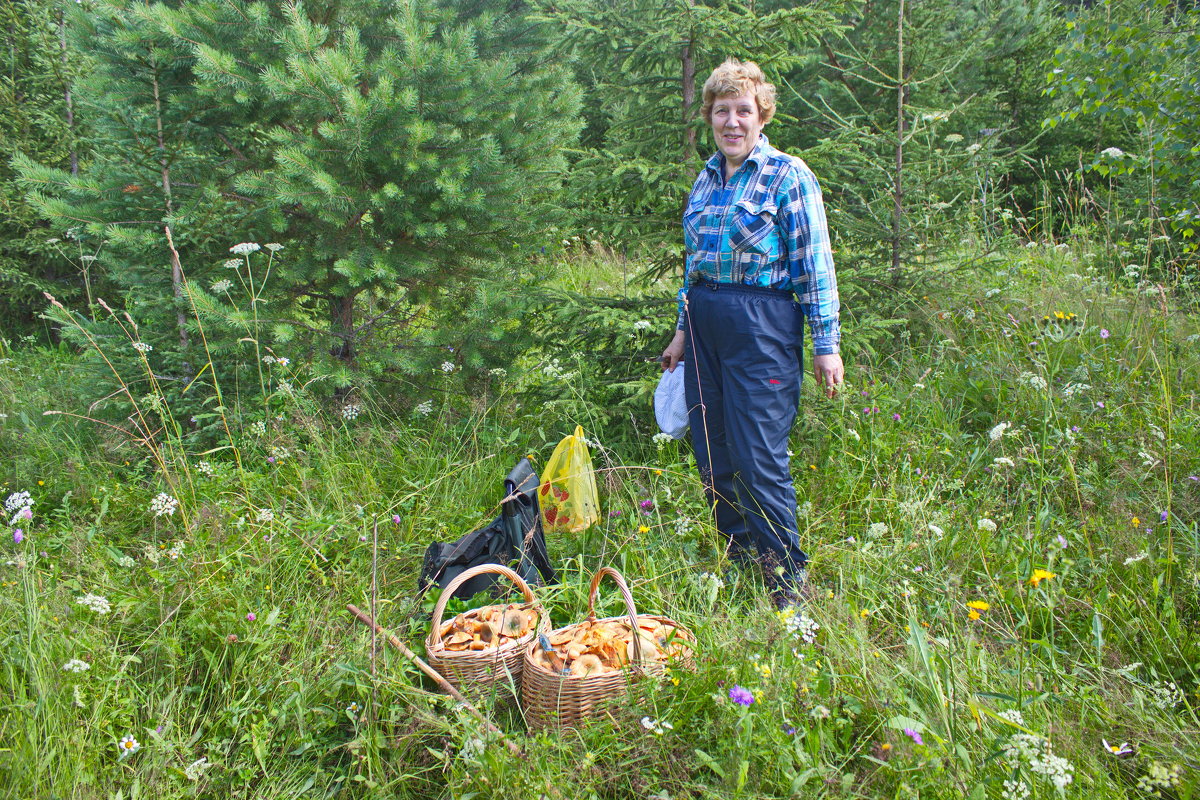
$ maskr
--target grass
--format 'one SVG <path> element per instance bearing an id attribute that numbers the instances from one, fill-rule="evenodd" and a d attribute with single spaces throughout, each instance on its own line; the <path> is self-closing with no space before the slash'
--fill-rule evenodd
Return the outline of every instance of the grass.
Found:
<path id="1" fill-rule="evenodd" d="M 805 545 L 813 555 L 814 597 L 795 620 L 774 615 L 754 574 L 712 579 L 724 569 L 686 450 L 677 443 L 611 448 L 592 430 L 604 516 L 582 535 L 549 537 L 563 582 L 541 593 L 557 625 L 583 618 L 590 572 L 610 564 L 627 576 L 640 609 L 681 620 L 699 637 L 697 670 L 648 687 L 645 701 L 576 731 L 528 734 L 511 707 L 489 710 L 527 754 L 515 759 L 390 650 L 371 658 L 371 636 L 344 612 L 345 603 L 377 607 L 380 620 L 418 649 L 433 598 L 413 599 L 418 561 L 428 541 L 449 540 L 495 516 L 503 473 L 526 452 L 544 460 L 573 421 L 520 403 L 553 380 L 537 367 L 513 372 L 514 395 L 447 399 L 427 416 L 389 417 L 366 398 L 356 419 L 324 413 L 300 391 L 255 430 L 233 431 L 242 469 L 226 451 L 204 455 L 164 445 L 157 459 L 104 428 L 42 411 L 86 412 L 82 358 L 64 350 L 27 348 L 0 352 L 1 496 L 29 491 L 34 518 L 2 543 L 0 764 L 7 794 L 40 797 L 972 797 L 1192 797 L 1196 783 L 1200 599 L 1200 467 L 1198 321 L 1167 296 L 1089 268 L 1088 249 L 1028 248 L 945 281 L 930 267 L 929 294 L 902 334 L 870 362 L 849 365 L 847 392 L 827 403 L 808 386 L 793 445 Z M 181 503 L 174 515 L 154 516 L 150 502 L 168 489 Z M 604 590 L 599 613 L 620 613 L 617 593 Z M 77 602 L 88 593 L 107 598 L 105 614 Z M 730 702 L 734 685 L 754 693 L 749 707 Z M 83 672 L 62 669 L 73 658 L 89 664 Z M 130 734 L 140 748 L 118 750 Z"/>

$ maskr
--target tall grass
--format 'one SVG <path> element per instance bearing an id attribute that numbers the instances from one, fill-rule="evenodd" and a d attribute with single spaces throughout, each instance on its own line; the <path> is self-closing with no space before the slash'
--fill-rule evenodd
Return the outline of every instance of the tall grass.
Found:
<path id="1" fill-rule="evenodd" d="M 930 275 L 926 304 L 892 350 L 849 368 L 847 391 L 829 403 L 808 387 L 793 446 L 805 548 L 814 556 L 812 597 L 797 616 L 780 618 L 769 608 L 759 575 L 726 571 L 684 446 L 594 447 L 605 517 L 590 531 L 549 541 L 563 581 L 541 592 L 558 625 L 583 617 L 590 571 L 607 563 L 628 576 L 640 610 L 675 617 L 699 637 L 698 668 L 651 687 L 644 702 L 580 730 L 526 735 L 516 709 L 488 708 L 528 754 L 515 759 L 388 650 L 371 657 L 371 636 L 344 613 L 346 602 L 375 607 L 382 622 L 418 646 L 433 598 L 415 598 L 415 574 L 426 543 L 452 539 L 495 516 L 503 474 L 521 454 L 544 458 L 567 427 L 567 408 L 522 406 L 522 391 L 554 383 L 534 354 L 504 389 L 393 418 L 372 398 L 355 399 L 358 414 L 324 413 L 299 390 L 279 400 L 262 426 L 231 427 L 231 449 L 164 460 L 104 427 L 43 411 L 87 412 L 71 352 L 23 349 L 0 352 L 0 443 L 5 496 L 28 490 L 34 519 L 7 527 L 0 591 L 3 661 L 0 765 L 8 794 L 41 797 L 947 797 L 1189 797 L 1195 784 L 1200 542 L 1200 433 L 1195 412 L 1200 325 L 1163 294 L 1088 267 L 1087 247 L 1015 250 L 991 265 Z M 177 497 L 180 510 L 156 517 L 149 507 L 159 491 Z M 174 492 L 162 464 L 187 477 L 188 491 Z M 619 613 L 619 598 L 605 590 L 599 613 Z M 753 692 L 749 707 L 730 701 L 735 684 Z M 130 734 L 140 747 L 118 749 Z"/>

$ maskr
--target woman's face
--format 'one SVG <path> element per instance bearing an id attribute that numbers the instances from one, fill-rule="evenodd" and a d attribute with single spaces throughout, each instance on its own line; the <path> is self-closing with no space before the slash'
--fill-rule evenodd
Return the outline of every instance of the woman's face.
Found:
<path id="1" fill-rule="evenodd" d="M 748 92 L 742 95 L 717 97 L 711 109 L 711 123 L 717 146 L 731 166 L 739 166 L 756 146 L 763 126 L 754 93 Z"/>

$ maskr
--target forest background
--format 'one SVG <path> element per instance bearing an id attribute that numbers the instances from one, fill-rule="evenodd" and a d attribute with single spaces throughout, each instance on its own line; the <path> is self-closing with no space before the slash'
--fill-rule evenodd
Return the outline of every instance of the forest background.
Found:
<path id="1" fill-rule="evenodd" d="M 324 2 L 9 0 L 0 10 L 4 39 L 0 80 L 0 443 L 10 551 L 3 580 L 5 765 L 15 792 L 68 796 L 498 794 L 523 786 L 551 796 L 1056 796 L 1067 792 L 1190 797 L 1194 778 L 1200 593 L 1196 413 L 1200 203 L 1200 8 L 1186 1 L 866 0 L 862 1 L 434 0 Z M 793 443 L 821 601 L 792 621 L 774 618 L 747 577 L 725 576 L 685 446 L 658 438 L 649 405 L 683 267 L 679 219 L 690 183 L 714 147 L 698 109 L 703 78 L 727 55 L 757 60 L 780 90 L 771 143 L 806 160 L 822 183 L 836 251 L 849 387 L 833 405 L 808 397 Z M 325 630 L 345 602 L 387 599 L 387 622 L 418 643 L 424 618 L 410 586 L 423 544 L 453 538 L 489 517 L 507 464 L 538 453 L 582 422 L 601 466 L 606 520 L 591 533 L 553 543 L 570 579 L 546 597 L 558 624 L 580 617 L 588 570 L 616 559 L 651 605 L 688 621 L 709 653 L 694 678 L 670 683 L 651 714 L 568 738 L 542 734 L 519 770 L 425 692 L 398 661 L 385 679 L 365 659 L 370 640 Z M 759 687 L 753 705 L 730 704 L 732 683 Z"/>

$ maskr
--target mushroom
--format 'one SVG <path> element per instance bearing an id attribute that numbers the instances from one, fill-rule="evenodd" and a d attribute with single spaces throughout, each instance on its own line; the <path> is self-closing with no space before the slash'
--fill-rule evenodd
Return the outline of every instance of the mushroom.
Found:
<path id="1" fill-rule="evenodd" d="M 574 677 L 587 677 L 593 675 L 602 675 L 609 671 L 598 656 L 593 654 L 588 653 L 580 656 L 571 662 L 571 675 Z"/>

